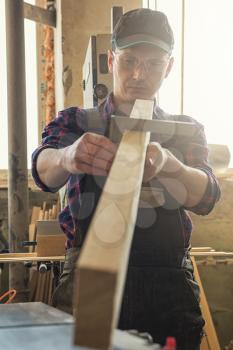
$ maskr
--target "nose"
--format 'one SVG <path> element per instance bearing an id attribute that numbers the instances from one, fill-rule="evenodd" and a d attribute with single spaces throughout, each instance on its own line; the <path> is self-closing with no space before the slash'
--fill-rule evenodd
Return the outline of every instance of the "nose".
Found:
<path id="1" fill-rule="evenodd" d="M 133 74 L 133 78 L 137 80 L 144 80 L 146 78 L 147 74 L 147 70 L 145 64 L 142 62 L 140 62 L 134 69 Z"/>

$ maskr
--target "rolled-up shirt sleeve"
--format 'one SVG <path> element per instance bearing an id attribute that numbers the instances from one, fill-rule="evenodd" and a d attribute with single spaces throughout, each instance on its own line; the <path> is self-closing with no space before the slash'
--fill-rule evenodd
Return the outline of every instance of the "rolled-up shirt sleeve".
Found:
<path id="1" fill-rule="evenodd" d="M 184 208 L 195 213 L 199 215 L 206 215 L 214 208 L 215 204 L 220 198 L 221 193 L 219 185 L 217 179 L 212 170 L 208 162 L 208 156 L 209 152 L 204 130 L 204 127 L 198 123 L 198 131 L 195 136 L 194 140 L 187 146 L 185 154 L 185 163 L 189 166 L 194 168 L 199 169 L 204 172 L 208 177 L 208 183 L 204 194 L 200 202 L 196 206 L 189 208 Z"/>
<path id="2" fill-rule="evenodd" d="M 58 113 L 58 116 L 51 122 L 46 126 L 42 134 L 42 141 L 38 148 L 33 152 L 32 157 L 32 175 L 37 186 L 46 192 L 56 192 L 59 188 L 50 188 L 45 185 L 41 180 L 37 171 L 37 160 L 39 155 L 44 149 L 49 148 L 60 149 L 66 147 L 70 145 L 74 142 L 82 135 L 84 131 L 84 127 L 85 117 L 83 110 L 76 107 L 72 107 Z"/>
<path id="3" fill-rule="evenodd" d="M 208 168 L 198 168 L 203 171 L 207 174 L 208 178 L 208 182 L 207 187 L 203 196 L 201 200 L 195 207 L 189 208 L 189 210 L 197 214 L 202 215 L 207 215 L 213 209 L 215 204 L 220 198 L 220 190 L 218 182 L 212 171 L 207 169 Z"/>

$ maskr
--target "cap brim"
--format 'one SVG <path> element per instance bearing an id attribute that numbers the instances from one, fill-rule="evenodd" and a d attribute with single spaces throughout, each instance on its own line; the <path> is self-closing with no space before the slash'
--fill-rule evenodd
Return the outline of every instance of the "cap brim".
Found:
<path id="1" fill-rule="evenodd" d="M 130 48 L 128 47 L 136 46 L 142 44 L 147 44 L 155 46 L 159 48 L 160 48 L 168 53 L 171 53 L 172 49 L 167 43 L 156 38 L 148 35 L 142 35 L 136 34 L 121 39 L 115 40 L 114 40 L 116 48 L 121 49 Z"/>

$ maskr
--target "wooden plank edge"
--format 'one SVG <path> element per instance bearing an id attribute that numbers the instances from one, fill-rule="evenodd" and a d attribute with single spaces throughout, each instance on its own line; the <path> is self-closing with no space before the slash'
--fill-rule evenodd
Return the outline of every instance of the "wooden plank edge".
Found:
<path id="1" fill-rule="evenodd" d="M 76 278 L 76 290 L 78 290 L 77 299 L 78 311 L 76 308 L 74 312 L 76 319 L 74 337 L 74 343 L 84 347 L 102 349 L 108 349 L 112 341 L 111 336 L 112 322 L 111 322 L 113 314 L 109 314 L 109 309 L 113 311 L 113 306 L 115 302 L 114 297 L 114 292 L 116 288 L 117 282 L 116 274 L 104 271 L 105 270 L 95 270 L 81 267 L 78 272 L 78 278 Z M 82 289 L 77 289 L 80 282 L 82 285 Z M 92 280 L 95 285 L 91 289 L 91 284 Z M 78 322 L 80 318 L 83 322 Z M 99 298 L 95 298 L 98 294 Z M 78 302 L 82 299 L 82 303 Z M 110 336 L 106 338 L 106 334 Z M 94 273 L 95 278 L 92 277 Z M 92 314 L 91 318 L 88 316 Z M 97 317 L 98 322 L 95 321 Z M 86 332 L 88 329 L 88 335 Z"/>
<path id="2" fill-rule="evenodd" d="M 24 17 L 27 19 L 38 22 L 42 24 L 50 26 L 55 28 L 56 26 L 56 10 L 52 10 L 44 9 L 38 6 L 33 5 L 26 3 L 24 3 Z"/>

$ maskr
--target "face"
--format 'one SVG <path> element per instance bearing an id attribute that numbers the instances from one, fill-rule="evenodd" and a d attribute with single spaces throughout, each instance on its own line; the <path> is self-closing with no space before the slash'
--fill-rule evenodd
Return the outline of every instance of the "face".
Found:
<path id="1" fill-rule="evenodd" d="M 116 51 L 109 51 L 108 56 L 109 71 L 113 74 L 113 86 L 114 100 L 117 105 L 128 103 L 132 104 L 137 99 L 153 99 L 160 87 L 163 81 L 168 75 L 172 67 L 173 61 L 166 52 L 150 45 L 139 45 L 134 47 Z"/>

